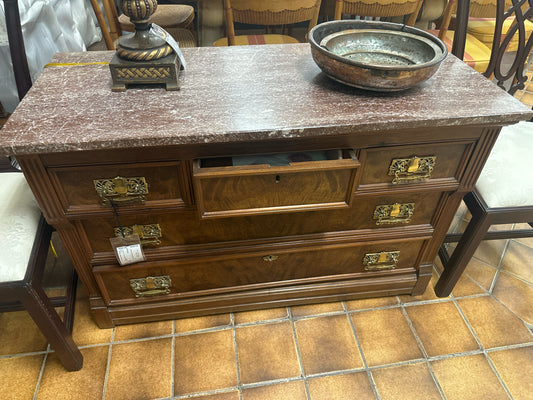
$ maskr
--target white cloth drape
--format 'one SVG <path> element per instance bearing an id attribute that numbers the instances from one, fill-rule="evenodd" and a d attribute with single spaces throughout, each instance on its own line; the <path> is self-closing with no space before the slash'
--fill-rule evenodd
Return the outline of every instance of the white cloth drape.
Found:
<path id="1" fill-rule="evenodd" d="M 75 51 L 85 51 L 87 47 L 101 39 L 101 32 L 89 0 L 18 0 L 19 11 L 26 53 L 31 76 L 34 81 L 56 52 Z M 4 3 L 0 1 L 0 65 L 0 100 L 7 112 L 12 112 L 19 102 L 12 67 L 5 22 Z"/>

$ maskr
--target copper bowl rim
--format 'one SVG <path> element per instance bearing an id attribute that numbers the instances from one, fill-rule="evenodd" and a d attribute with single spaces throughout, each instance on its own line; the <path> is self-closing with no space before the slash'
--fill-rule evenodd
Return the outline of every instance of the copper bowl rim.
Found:
<path id="1" fill-rule="evenodd" d="M 430 67 L 440 63 L 445 59 L 448 53 L 446 45 L 437 37 L 421 29 L 403 24 L 389 22 L 357 20 L 337 20 L 335 21 L 330 21 L 319 24 L 312 28 L 308 36 L 308 40 L 312 48 L 337 61 L 360 68 L 392 71 L 396 70 L 405 71 L 412 71 Z M 441 51 L 440 55 L 437 54 L 432 60 L 424 63 L 409 65 L 386 65 L 366 63 L 348 59 L 329 50 L 320 44 L 325 37 L 345 31 L 358 29 L 365 30 L 380 30 L 394 32 L 405 32 L 428 40 L 435 44 Z M 317 31 L 326 29 L 331 28 L 326 35 L 315 39 Z"/>

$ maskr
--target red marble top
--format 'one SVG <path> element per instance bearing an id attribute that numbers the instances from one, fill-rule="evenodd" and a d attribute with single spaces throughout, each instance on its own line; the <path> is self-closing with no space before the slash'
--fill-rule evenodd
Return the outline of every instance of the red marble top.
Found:
<path id="1" fill-rule="evenodd" d="M 531 118 L 531 110 L 453 56 L 448 56 L 434 76 L 422 84 L 406 91 L 394 93 L 369 92 L 342 85 L 326 77 L 312 59 L 309 44 L 189 48 L 183 49 L 188 68 L 180 78 L 182 89 L 173 93 L 160 88 L 148 89 L 129 89 L 124 92 L 112 92 L 109 66 L 104 64 L 50 66 L 46 68 L 0 132 L 0 154 L 27 154 L 183 144 L 235 142 L 315 136 L 436 126 L 487 125 L 504 125 Z M 81 53 L 59 53 L 53 58 L 53 63 L 87 63 L 110 60 L 114 52 L 85 52 Z"/>

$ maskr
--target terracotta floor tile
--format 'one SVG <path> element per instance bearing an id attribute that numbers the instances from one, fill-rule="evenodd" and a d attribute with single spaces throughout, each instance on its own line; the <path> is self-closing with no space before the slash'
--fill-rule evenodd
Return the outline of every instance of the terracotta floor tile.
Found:
<path id="1" fill-rule="evenodd" d="M 14 399 L 31 399 L 33 398 L 43 361 L 45 355 L 32 355 L 30 356 L 25 356 L 9 358 L 0 358 L 0 396 L 3 400 Z"/>
<path id="2" fill-rule="evenodd" d="M 294 318 L 307 316 L 311 316 L 330 313 L 335 312 L 340 312 L 345 311 L 341 302 L 333 302 L 331 303 L 323 303 L 291 307 L 291 312 Z"/>
<path id="3" fill-rule="evenodd" d="M 365 358 L 368 366 L 374 366 L 422 358 L 423 356 L 405 317 L 399 308 L 393 308 L 383 310 L 367 311 L 351 314 L 351 318 Z"/>
<path id="4" fill-rule="evenodd" d="M 526 322 L 529 324 L 533 324 L 533 285 L 528 284 L 502 271 L 498 276 L 495 286 L 493 290 L 493 295 L 504 304 L 513 312 Z"/>
<path id="5" fill-rule="evenodd" d="M 162 398 L 171 396 L 172 368 L 171 354 L 172 340 L 169 338 L 114 344 L 112 348 L 111 358 L 108 375 L 105 399 L 111 400 L 126 399 L 124 400 Z"/>
<path id="6" fill-rule="evenodd" d="M 496 240 L 482 241 L 474 253 L 474 257 L 492 266 L 497 267 L 499 266 L 501 259 L 503 253 L 507 244 L 508 239 L 504 239 L 500 240 Z"/>
<path id="7" fill-rule="evenodd" d="M 441 396 L 432 376 L 431 375 L 426 363 L 417 363 L 385 368 L 376 369 L 372 370 L 372 375 L 378 392 L 382 400 L 418 400 L 422 399 L 427 400 L 441 400 Z"/>
<path id="8" fill-rule="evenodd" d="M 92 400 L 90 399 L 98 400 L 102 399 L 109 349 L 109 345 L 85 348 L 80 350 L 84 358 L 83 368 L 79 371 L 70 372 L 65 370 L 55 354 L 50 354 L 47 359 L 46 364 L 39 388 L 38 395 L 38 400 L 68 400 L 77 399 Z"/>
<path id="9" fill-rule="evenodd" d="M 470 277 L 480 285 L 487 290 L 490 289 L 496 273 L 497 269 L 474 258 L 469 262 L 466 268 L 464 273 Z"/>
<path id="10" fill-rule="evenodd" d="M 175 320 L 175 325 L 176 333 L 182 333 L 219 327 L 223 327 L 231 325 L 231 319 L 230 314 L 216 314 L 218 315 L 202 316 L 203 317 L 188 318 Z"/>
<path id="11" fill-rule="evenodd" d="M 0 355 L 11 355 L 42 351 L 46 350 L 48 342 L 32 319 L 26 311 L 17 311 L 13 312 L 0 313 Z"/>
<path id="12" fill-rule="evenodd" d="M 232 392 L 228 392 L 213 394 L 212 395 L 198 396 L 191 399 L 193 400 L 240 400 L 238 391 L 230 391 Z"/>
<path id="13" fill-rule="evenodd" d="M 173 321 L 159 321 L 161 322 L 156 322 L 137 324 L 125 325 L 117 326 L 115 329 L 115 333 L 113 338 L 113 342 L 117 342 L 121 341 L 148 338 L 152 338 L 161 336 L 170 335 L 173 333 Z"/>
<path id="14" fill-rule="evenodd" d="M 301 374 L 296 351 L 296 347 L 291 322 L 284 322 L 250 326 L 236 328 L 236 341 L 240 372 L 241 383 L 245 384 L 286 378 L 297 377 Z"/>
<path id="15" fill-rule="evenodd" d="M 299 380 L 289 382 L 270 385 L 250 388 L 242 390 L 242 400 L 274 400 L 278 399 L 297 400 L 307 400 L 304 382 Z"/>
<path id="16" fill-rule="evenodd" d="M 457 298 L 462 297 L 476 295 L 482 295 L 487 293 L 485 289 L 476 283 L 469 275 L 462 274 L 459 279 L 452 291 L 453 296 Z"/>
<path id="17" fill-rule="evenodd" d="M 479 347 L 474 338 L 453 302 L 447 301 L 444 302 L 406 307 L 406 311 L 421 342 L 428 356 L 431 357 L 448 354 L 477 350 Z"/>
<path id="18" fill-rule="evenodd" d="M 385 297 L 381 297 L 377 298 L 354 300 L 350 301 L 345 301 L 346 308 L 350 311 L 359 310 L 367 310 L 377 308 L 399 305 L 398 297 L 394 296 L 389 296 Z"/>
<path id="19" fill-rule="evenodd" d="M 509 400 L 509 399 L 503 387 L 494 373 L 483 354 L 469 356 L 455 357 L 431 362 L 431 366 L 447 400 Z"/>
<path id="20" fill-rule="evenodd" d="M 303 367 L 305 374 L 308 375 L 333 371 L 362 368 L 364 365 L 347 315 L 336 315 L 299 320 L 295 322 L 295 329 Z"/>
<path id="21" fill-rule="evenodd" d="M 525 245 L 530 246 L 528 247 L 533 247 L 533 237 L 524 238 L 519 238 L 511 240 L 511 242 L 518 242 Z M 527 229 L 531 229 L 531 225 L 530 227 L 529 224 L 525 223 L 518 223 L 520 224 L 515 224 L 514 229 L 514 230 Z M 533 83 L 531 83 L 531 87 L 533 90 Z"/>
<path id="22" fill-rule="evenodd" d="M 493 363 L 508 389 L 515 400 L 530 400 L 533 393 L 533 362 L 533 346 L 498 351 L 490 352 L 489 357 Z"/>
<path id="23" fill-rule="evenodd" d="M 78 346 L 81 346 L 97 344 L 105 344 L 110 342 L 113 333 L 113 329 L 102 329 L 97 326 L 90 314 L 88 299 L 86 297 L 76 298 L 75 310 L 72 335 L 75 342 Z"/>
<path id="24" fill-rule="evenodd" d="M 262 321 L 275 320 L 284 318 L 288 318 L 288 312 L 286 307 L 281 308 L 277 308 L 261 310 L 244 312 L 234 313 L 234 321 L 236 325 L 241 324 L 257 322 Z"/>
<path id="25" fill-rule="evenodd" d="M 533 344 L 533 336 L 529 330 L 522 321 L 490 296 L 472 298 L 458 300 L 459 306 L 467 318 L 474 331 L 484 347 L 487 349 L 502 346 L 532 342 Z"/>
<path id="26" fill-rule="evenodd" d="M 334 375 L 309 379 L 308 384 L 309 392 L 311 400 L 374 400 L 375 396 L 371 386 L 370 381 L 366 372 L 357 372 L 348 374 Z"/>
<path id="27" fill-rule="evenodd" d="M 235 350 L 232 329 L 213 332 L 208 332 L 182 336 L 175 338 L 174 395 L 182 395 L 200 392 L 236 387 L 238 383 Z"/>
<path id="28" fill-rule="evenodd" d="M 533 262 L 533 248 L 524 245 L 513 241 L 511 241 L 503 259 L 501 268 L 506 271 L 511 273 L 528 282 L 533 283 L 533 270 L 532 266 Z"/>

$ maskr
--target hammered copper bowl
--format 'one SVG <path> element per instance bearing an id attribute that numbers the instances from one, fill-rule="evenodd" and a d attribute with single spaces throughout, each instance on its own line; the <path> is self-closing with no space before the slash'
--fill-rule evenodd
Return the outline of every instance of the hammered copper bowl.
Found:
<path id="1" fill-rule="evenodd" d="M 430 78 L 437 70 L 448 53 L 446 46 L 440 39 L 420 29 L 401 24 L 377 21 L 347 20 L 325 22 L 316 26 L 309 32 L 309 40 L 314 61 L 330 78 L 345 84 L 359 88 L 376 91 L 398 91 L 410 88 Z"/>

